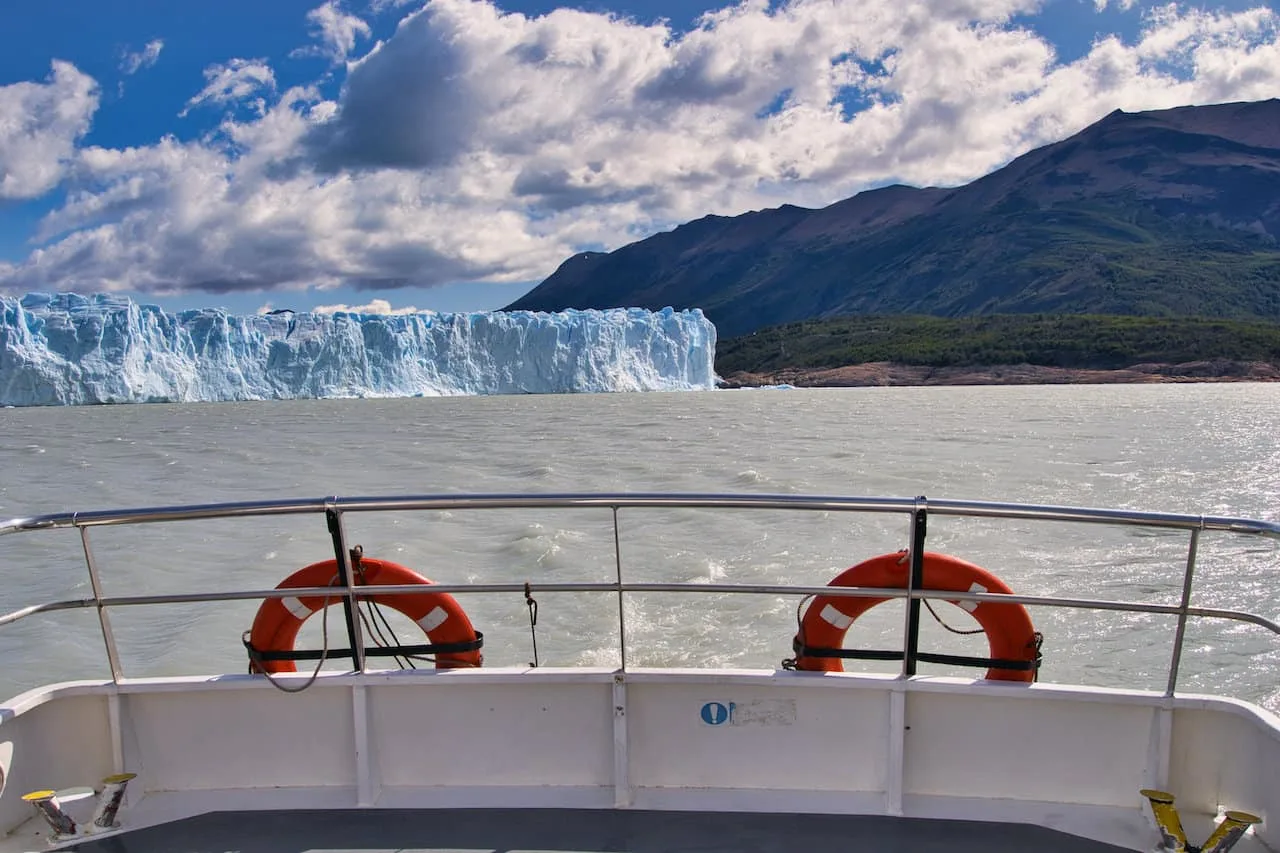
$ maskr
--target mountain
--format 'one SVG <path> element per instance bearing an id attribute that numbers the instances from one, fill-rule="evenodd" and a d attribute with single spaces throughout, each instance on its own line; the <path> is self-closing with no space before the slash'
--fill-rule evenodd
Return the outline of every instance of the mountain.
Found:
<path id="1" fill-rule="evenodd" d="M 724 338 L 780 323 L 853 314 L 917 314 L 959 316 L 1005 313 L 1078 313 L 1280 320 L 1280 99 L 1128 114 L 1118 110 L 1072 137 L 1025 154 L 999 170 L 965 186 L 950 189 L 891 186 L 862 193 L 817 211 L 789 206 L 731 217 L 709 216 L 608 253 L 583 253 L 573 257 L 508 309 L 553 310 L 617 306 L 702 308 Z"/>

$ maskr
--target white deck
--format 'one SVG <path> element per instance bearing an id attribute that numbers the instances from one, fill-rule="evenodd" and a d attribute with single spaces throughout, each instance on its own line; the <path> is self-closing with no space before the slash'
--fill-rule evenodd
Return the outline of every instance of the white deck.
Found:
<path id="1" fill-rule="evenodd" d="M 285 695 L 255 676 L 70 683 L 26 694 L 1 711 L 0 738 L 14 744 L 0 800 L 0 827 L 11 833 L 0 850 L 42 850 L 44 827 L 19 797 L 28 790 L 89 785 L 114 772 L 137 772 L 122 821 L 131 829 L 215 811 L 289 809 L 568 808 L 859 814 L 1030 823 L 1135 850 L 1150 850 L 1158 839 L 1139 788 L 1174 790 L 1192 843 L 1202 843 L 1221 808 L 1280 815 L 1280 720 L 1247 704 L 1221 699 L 937 678 L 899 678 L 783 672 L 538 670 L 403 672 L 324 676 L 303 695 Z M 1258 840 L 1276 838 L 1266 824 L 1236 850 L 1264 850 Z"/>

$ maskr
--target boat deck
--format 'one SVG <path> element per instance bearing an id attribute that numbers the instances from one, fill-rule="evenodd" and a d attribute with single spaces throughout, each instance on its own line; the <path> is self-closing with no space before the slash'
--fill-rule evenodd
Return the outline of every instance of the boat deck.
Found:
<path id="1" fill-rule="evenodd" d="M 72 848 L 83 853 L 224 853 L 230 849 L 240 853 L 373 852 L 433 853 L 538 851 L 542 853 L 642 853 L 715 851 L 719 853 L 778 853 L 797 850 L 875 850 L 879 853 L 1001 853 L 1115 853 L 1124 849 L 1031 825 L 873 816 L 621 810 L 500 809 L 363 810 L 218 812 L 85 842 Z"/>

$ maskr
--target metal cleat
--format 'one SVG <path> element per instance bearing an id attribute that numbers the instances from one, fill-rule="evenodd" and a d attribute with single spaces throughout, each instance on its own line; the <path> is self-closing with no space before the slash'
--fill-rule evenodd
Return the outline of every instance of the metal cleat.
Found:
<path id="1" fill-rule="evenodd" d="M 1148 799 L 1158 828 L 1162 837 L 1160 850 L 1170 853 L 1188 853 L 1187 839 L 1174 803 L 1175 799 L 1173 794 L 1155 789 L 1142 789 L 1139 793 Z"/>
<path id="2" fill-rule="evenodd" d="M 1142 789 L 1139 793 L 1148 799 L 1162 838 L 1158 852 L 1163 853 L 1227 853 L 1252 826 L 1262 822 L 1260 817 L 1247 812 L 1231 810 L 1225 813 L 1221 822 L 1202 847 L 1189 845 L 1174 803 L 1174 794 L 1153 789 Z"/>
<path id="3" fill-rule="evenodd" d="M 137 776 L 133 773 L 122 773 L 105 777 L 102 781 L 103 787 L 88 832 L 94 833 L 112 829 L 119 826 L 116 818 L 124 797 L 128 782 Z"/>
<path id="4" fill-rule="evenodd" d="M 1261 818 L 1256 815 L 1242 811 L 1230 810 L 1225 812 L 1224 818 L 1214 831 L 1201 849 L 1202 853 L 1227 853 L 1249 829 L 1253 825 L 1261 823 Z"/>
<path id="5" fill-rule="evenodd" d="M 45 820 L 54 833 L 49 840 L 53 843 L 75 837 L 77 829 L 76 823 L 61 807 L 55 791 L 51 790 L 39 790 L 23 795 L 22 799 L 32 804 Z"/>

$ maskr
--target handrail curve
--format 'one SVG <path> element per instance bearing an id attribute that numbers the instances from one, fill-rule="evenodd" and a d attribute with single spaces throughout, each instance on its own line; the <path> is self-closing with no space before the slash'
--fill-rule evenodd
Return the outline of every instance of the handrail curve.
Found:
<path id="1" fill-rule="evenodd" d="M 103 622 L 103 635 L 114 678 L 119 679 L 118 657 L 105 613 L 108 608 L 312 596 L 333 596 L 349 602 L 387 594 L 525 594 L 529 592 L 612 593 L 619 596 L 619 633 L 625 644 L 621 596 L 636 593 L 679 593 L 832 596 L 963 602 L 999 602 L 1024 605 L 1157 614 L 1179 617 L 1166 694 L 1173 695 L 1187 617 L 1223 619 L 1252 624 L 1280 636 L 1280 623 L 1244 610 L 1189 606 L 1198 538 L 1204 530 L 1280 539 L 1280 523 L 1247 518 L 1031 504 L 941 499 L 806 495 L 624 492 L 620 493 L 462 494 L 301 498 L 59 513 L 0 520 L 0 535 L 55 529 L 79 529 L 95 597 L 66 599 L 26 606 L 0 616 L 0 628 L 40 613 L 96 607 Z M 618 540 L 618 510 L 652 508 L 896 513 L 910 516 L 917 544 L 924 542 L 923 519 L 928 516 L 1071 522 L 1189 531 L 1191 535 L 1178 605 L 1116 600 L 908 589 L 880 589 L 782 584 L 624 583 Z M 330 521 L 339 555 L 346 556 L 340 518 L 345 513 L 482 510 L 488 509 L 606 509 L 612 511 L 617 580 L 604 582 L 445 584 L 370 587 L 341 585 L 325 587 L 110 596 L 101 595 L 88 534 L 93 527 L 321 513 Z M 913 647 L 918 626 L 909 618 L 904 638 L 904 675 L 914 674 Z"/>

